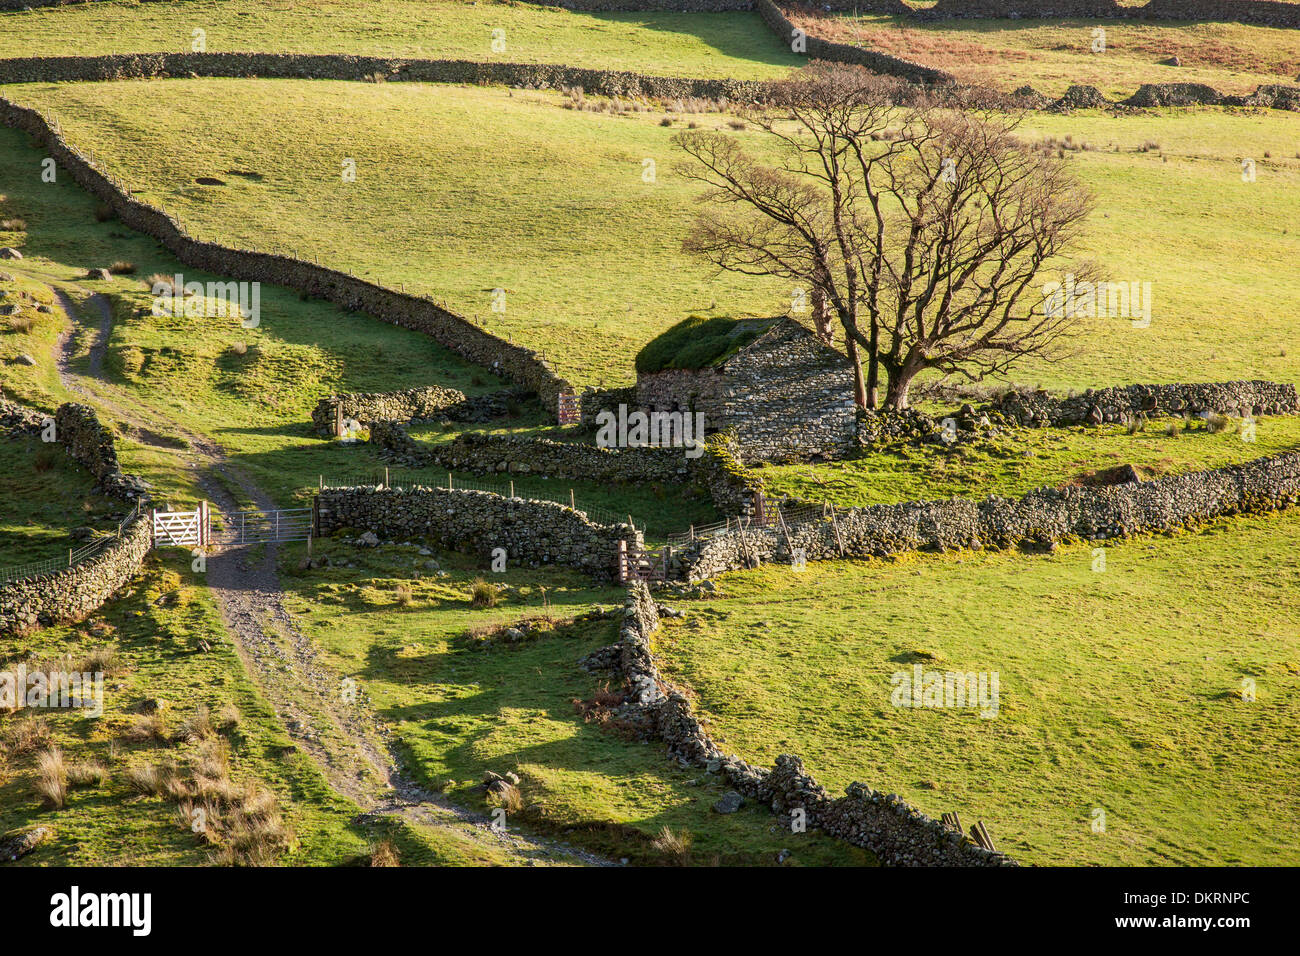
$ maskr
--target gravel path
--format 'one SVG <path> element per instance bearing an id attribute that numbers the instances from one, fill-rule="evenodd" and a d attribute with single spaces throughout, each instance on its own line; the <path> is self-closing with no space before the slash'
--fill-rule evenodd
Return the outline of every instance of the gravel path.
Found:
<path id="1" fill-rule="evenodd" d="M 359 805 L 367 816 L 395 816 L 426 826 L 453 827 L 460 839 L 479 839 L 507 849 L 527 862 L 608 865 L 606 861 L 559 843 L 490 829 L 488 817 L 460 808 L 442 796 L 422 789 L 403 774 L 388 727 L 375 716 L 361 687 L 348 683 L 321 661 L 316 646 L 302 632 L 284 604 L 275 544 L 236 547 L 220 546 L 207 562 L 207 584 L 247 671 L 273 705 L 289 736 L 316 762 L 333 788 Z M 183 428 L 120 396 L 103 374 L 103 362 L 112 328 L 111 304 L 97 293 L 86 300 L 101 316 L 86 375 L 75 370 L 77 310 L 65 292 L 51 287 L 71 326 L 60 338 L 56 360 L 63 385 L 126 425 L 134 439 L 177 455 L 215 506 L 214 511 L 227 516 L 241 509 L 229 488 L 235 487 L 260 510 L 274 510 L 276 503 L 230 460 L 217 442 Z"/>

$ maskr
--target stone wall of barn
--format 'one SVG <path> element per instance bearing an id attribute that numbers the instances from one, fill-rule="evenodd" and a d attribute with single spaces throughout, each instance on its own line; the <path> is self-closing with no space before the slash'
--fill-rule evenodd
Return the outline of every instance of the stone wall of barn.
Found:
<path id="1" fill-rule="evenodd" d="M 845 356 L 822 345 L 792 321 L 774 328 L 717 367 L 698 371 L 671 369 L 638 377 L 637 404 L 644 409 L 661 410 L 688 409 L 701 413 L 706 434 L 729 431 L 734 434 L 738 458 L 747 463 L 836 455 L 853 447 L 856 431 L 851 368 Z"/>

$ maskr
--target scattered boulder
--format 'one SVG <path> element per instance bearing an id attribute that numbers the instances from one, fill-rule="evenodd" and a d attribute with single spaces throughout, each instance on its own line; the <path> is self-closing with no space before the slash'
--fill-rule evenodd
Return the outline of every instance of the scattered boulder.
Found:
<path id="1" fill-rule="evenodd" d="M 37 366 L 37 360 L 29 354 L 21 353 L 13 360 L 14 364 L 18 364 L 28 366 Z"/>
<path id="2" fill-rule="evenodd" d="M 88 271 L 85 279 L 97 281 L 109 281 L 113 278 L 112 274 L 108 269 L 100 268 L 96 268 Z"/>
<path id="3" fill-rule="evenodd" d="M 729 814 L 737 812 L 744 805 L 744 799 L 742 795 L 735 791 L 728 791 L 712 805 L 713 810 L 720 814 Z"/>
<path id="4" fill-rule="evenodd" d="M 53 832 L 50 827 L 40 826 L 31 829 L 9 834 L 0 840 L 0 860 L 15 861 L 26 855 L 53 836 Z"/>
<path id="5" fill-rule="evenodd" d="M 23 259 L 22 253 L 11 247 L 0 248 L 0 259 L 19 260 Z"/>

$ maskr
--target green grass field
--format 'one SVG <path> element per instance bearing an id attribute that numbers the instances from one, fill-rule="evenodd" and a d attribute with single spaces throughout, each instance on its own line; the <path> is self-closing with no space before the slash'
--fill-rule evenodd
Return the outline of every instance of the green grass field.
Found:
<path id="1" fill-rule="evenodd" d="M 869 450 L 860 457 L 842 461 L 770 466 L 755 469 L 770 497 L 788 495 L 808 501 L 851 507 L 950 497 L 1019 496 L 1039 487 L 1063 485 L 1110 467 L 1126 464 L 1148 469 L 1150 475 L 1169 475 L 1239 463 L 1264 456 L 1300 450 L 1300 416 L 1276 416 L 1256 422 L 1253 441 L 1246 441 L 1240 420 L 1226 430 L 1213 434 L 1198 420 L 1189 427 L 1178 421 L 1178 435 L 1167 434 L 1171 421 L 1155 420 L 1143 431 L 1130 436 L 1122 426 L 1080 427 L 1064 429 L 1013 429 L 971 446 L 906 445 Z"/>
<path id="2" fill-rule="evenodd" d="M 143 11 L 136 2 L 111 2 L 0 13 L 0 57 L 190 51 L 200 29 L 208 52 L 240 51 L 345 54 L 500 62 L 548 63 L 686 77 L 760 79 L 778 76 L 802 62 L 753 13 L 687 14 L 671 12 L 591 13 L 496 0 L 388 0 L 381 4 L 352 0 L 180 0 L 150 3 Z M 495 30 L 503 31 L 504 50 L 492 48 Z"/>
<path id="3" fill-rule="evenodd" d="M 71 540 L 69 533 L 80 526 L 113 531 L 117 525 L 111 516 L 122 512 L 122 504 L 93 493 L 94 478 L 68 457 L 60 445 L 46 445 L 37 438 L 6 439 L 0 436 L 0 469 L 6 476 L 6 494 L 0 502 L 0 569 L 67 556 L 68 549 L 87 543 Z"/>
<path id="4" fill-rule="evenodd" d="M 176 213 L 196 235 L 229 243 L 306 254 L 389 285 L 435 294 L 461 313 L 479 315 L 498 333 L 541 349 L 575 384 L 629 383 L 635 351 L 661 331 L 691 314 L 781 314 L 789 306 L 789 292 L 779 283 L 716 275 L 679 251 L 699 190 L 673 171 L 676 155 L 661 113 L 608 114 L 564 109 L 560 95 L 435 86 L 284 81 L 207 80 L 13 87 L 6 94 L 59 115 L 66 133 L 126 179 L 138 194 Z M 1152 327 L 1138 330 L 1128 318 L 1086 320 L 1070 361 L 1054 366 L 1026 365 L 1011 377 L 1049 387 L 1084 387 L 1126 382 L 1294 377 L 1295 311 L 1280 305 L 1300 298 L 1300 273 L 1287 267 L 1300 252 L 1295 220 L 1300 204 L 1300 118 L 1282 111 L 1162 110 L 1124 118 L 1093 114 L 1027 117 L 1022 134 L 1088 145 L 1069 154 L 1079 176 L 1098 196 L 1086 249 L 1114 279 L 1153 282 Z M 158 115 L 187 134 L 185 150 L 158 149 L 152 132 Z M 356 159 L 357 182 L 344 184 L 339 173 L 344 158 Z M 506 313 L 490 313 L 492 289 L 506 289 Z M 1255 159 L 1256 181 L 1242 182 L 1241 158 Z M 644 159 L 655 161 L 655 183 L 642 181 Z M 197 186 L 199 176 L 223 178 L 225 187 Z M 696 118 L 705 125 L 726 126 L 714 115 Z"/>
<path id="5" fill-rule="evenodd" d="M 910 557 L 899 561 L 810 564 L 802 574 L 776 565 L 719 578 L 720 597 L 685 604 L 686 619 L 667 623 L 658 645 L 673 677 L 697 693 L 699 707 L 734 752 L 765 765 L 784 752 L 800 754 L 815 777 L 835 793 L 854 779 L 902 796 L 932 816 L 956 810 L 966 824 L 984 819 L 999 847 L 1025 863 L 1080 865 L 1293 865 L 1298 862 L 1297 725 L 1300 713 L 1300 620 L 1292 557 L 1300 543 L 1300 510 L 1275 517 L 1234 519 L 1192 534 L 1134 540 L 1106 547 L 1105 572 L 1097 573 L 1087 545 L 1033 557 L 1014 552 Z M 926 670 L 999 672 L 1000 707 L 995 719 L 981 719 L 974 710 L 894 707 L 891 677 L 920 663 Z M 1096 808 L 1106 813 L 1105 834 L 1090 830 Z M 1242 699 L 1246 678 L 1255 681 L 1256 701 Z"/>
<path id="6" fill-rule="evenodd" d="M 774 832 L 768 810 L 751 805 L 735 815 L 721 816 L 709 808 L 724 790 L 716 777 L 680 768 L 666 758 L 662 745 L 629 742 L 613 728 L 582 720 L 574 702 L 593 698 L 602 682 L 579 667 L 578 658 L 618 638 L 613 621 L 605 619 L 568 625 L 562 623 L 593 609 L 622 607 L 623 589 L 593 586 L 579 575 L 553 571 L 512 571 L 487 577 L 510 588 L 496 607 L 476 609 L 469 604 L 470 583 L 484 572 L 469 558 L 439 554 L 443 577 L 422 569 L 427 559 L 413 550 L 364 551 L 325 540 L 323 552 L 354 561 L 358 568 L 301 572 L 285 578 L 289 607 L 338 673 L 355 675 L 381 716 L 389 722 L 420 781 L 473 808 L 484 809 L 484 794 L 477 787 L 485 771 L 515 772 L 522 778 L 523 824 L 580 846 L 643 865 L 676 862 L 652 844 L 664 826 L 693 838 L 692 864 L 774 865 L 781 849 L 793 851 L 786 865 L 864 864 L 870 855 L 817 835 Z M 491 641 L 471 635 L 549 613 L 558 626 L 518 645 Z"/>
<path id="7" fill-rule="evenodd" d="M 1260 84 L 1294 84 L 1300 71 L 1300 45 L 1291 29 L 1222 22 L 1142 21 L 1050 18 L 1011 20 L 965 19 L 922 22 L 899 16 L 803 13 L 791 19 L 810 34 L 898 56 L 953 73 L 959 81 L 1011 91 L 1027 83 L 1046 95 L 1058 96 L 1073 84 L 1093 85 L 1111 99 L 1128 98 L 1142 83 L 1203 83 L 1227 93 L 1250 93 Z M 1177 56 L 1177 67 L 1165 62 Z"/>

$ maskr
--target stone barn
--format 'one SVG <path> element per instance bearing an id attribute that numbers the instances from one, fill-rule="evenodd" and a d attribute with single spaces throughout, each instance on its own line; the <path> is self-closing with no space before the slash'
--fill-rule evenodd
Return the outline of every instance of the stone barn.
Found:
<path id="1" fill-rule="evenodd" d="M 745 319 L 693 317 L 673 327 L 651 342 L 637 355 L 637 406 L 646 411 L 687 411 L 701 413 L 706 436 L 733 427 L 745 462 L 831 456 L 850 448 L 855 443 L 856 421 L 853 398 L 853 372 L 845 355 L 818 340 L 808 328 L 791 318 Z"/>

